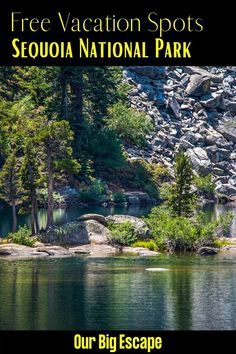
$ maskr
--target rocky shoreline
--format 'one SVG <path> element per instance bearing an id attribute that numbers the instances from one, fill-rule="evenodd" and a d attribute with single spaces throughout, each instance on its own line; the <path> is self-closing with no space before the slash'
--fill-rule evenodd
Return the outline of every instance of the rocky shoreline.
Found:
<path id="1" fill-rule="evenodd" d="M 125 255 L 130 256 L 153 257 L 160 255 L 160 253 L 143 247 L 129 247 L 114 245 L 110 244 L 111 232 L 107 226 L 109 222 L 120 224 L 129 221 L 133 226 L 140 240 L 145 240 L 149 239 L 150 231 L 145 222 L 139 218 L 127 215 L 111 215 L 107 217 L 96 214 L 87 214 L 78 218 L 77 221 L 64 224 L 60 226 L 55 226 L 38 236 L 36 241 L 34 247 L 30 247 L 11 243 L 0 244 L 0 259 L 14 260 L 17 259 L 50 259 L 82 256 L 97 257 L 101 257 Z M 227 250 L 236 251 L 236 238 L 230 238 L 231 244 L 218 249 L 210 247 L 202 247 L 197 252 L 202 255 L 215 254 L 220 250 Z"/>

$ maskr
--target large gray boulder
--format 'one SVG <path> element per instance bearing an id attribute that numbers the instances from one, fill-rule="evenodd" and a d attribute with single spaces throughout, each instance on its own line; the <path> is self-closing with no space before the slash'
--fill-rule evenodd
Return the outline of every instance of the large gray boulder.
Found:
<path id="1" fill-rule="evenodd" d="M 83 221 L 79 221 L 67 223 L 60 226 L 56 226 L 51 228 L 43 234 L 42 233 L 41 240 L 51 244 L 74 245 L 81 245 L 93 243 L 96 244 L 107 244 L 108 240 L 111 236 L 110 231 L 105 226 L 94 220 L 87 220 Z"/>
<path id="2" fill-rule="evenodd" d="M 236 123 L 235 125 L 232 123 L 229 122 L 223 125 L 219 126 L 219 128 L 218 128 L 220 132 L 228 141 L 233 141 L 231 142 L 236 143 Z"/>
<path id="3" fill-rule="evenodd" d="M 187 153 L 192 163 L 194 170 L 199 174 L 203 176 L 204 176 L 208 175 L 211 171 L 212 166 L 209 158 L 206 151 L 203 149 L 199 147 L 195 147 L 197 148 L 189 149 L 188 148 Z"/>
<path id="4" fill-rule="evenodd" d="M 222 95 L 218 93 L 213 93 L 201 97 L 200 103 L 205 107 L 209 109 L 214 109 L 220 106 L 222 99 Z"/>
<path id="5" fill-rule="evenodd" d="M 133 225 L 135 232 L 139 238 L 143 238 L 144 239 L 148 237 L 150 233 L 150 231 L 146 223 L 141 219 L 133 216 L 127 215 L 112 215 L 107 217 L 106 218 L 107 222 L 111 222 L 115 224 L 120 224 L 128 221 Z"/>
<path id="6" fill-rule="evenodd" d="M 98 214 L 86 214 L 82 215 L 76 220 L 81 221 L 94 220 L 102 224 L 106 224 L 106 221 L 105 216 Z"/>
<path id="7" fill-rule="evenodd" d="M 199 97 L 208 94 L 210 90 L 211 81 L 209 77 L 208 76 L 198 75 L 199 74 L 195 74 L 190 77 L 190 80 L 186 89 L 186 94 L 189 96 L 195 96 Z"/>

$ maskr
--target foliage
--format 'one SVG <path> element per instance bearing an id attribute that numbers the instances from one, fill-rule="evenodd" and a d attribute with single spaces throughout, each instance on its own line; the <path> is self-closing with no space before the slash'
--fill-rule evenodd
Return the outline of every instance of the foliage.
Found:
<path id="1" fill-rule="evenodd" d="M 20 160 L 15 156 L 15 152 L 13 150 L 8 156 L 0 172 L 0 197 L 4 200 L 10 205 L 12 206 L 14 204 L 16 205 L 20 203 L 21 200 L 22 188 L 19 177 L 20 177 Z"/>
<path id="2" fill-rule="evenodd" d="M 133 145 L 139 146 L 143 146 L 146 141 L 146 137 L 153 129 L 153 124 L 151 120 L 143 113 L 141 113 L 133 109 L 129 108 L 121 102 L 118 102 L 111 107 L 108 114 L 107 123 L 108 127 L 117 133 L 118 137 L 122 139 L 126 142 Z"/>
<path id="3" fill-rule="evenodd" d="M 93 126 L 87 135 L 88 139 L 88 145 L 86 150 L 86 154 L 94 161 L 94 167 L 100 175 L 106 173 L 105 177 L 109 179 L 111 173 L 121 168 L 124 163 L 123 149 L 121 143 L 117 138 L 114 132 L 109 129 L 105 127 L 99 130 L 94 126 Z"/>
<path id="4" fill-rule="evenodd" d="M 123 166 L 112 176 L 115 182 L 120 183 L 127 188 L 129 188 L 132 190 L 138 189 L 148 193 L 152 197 L 158 199 L 159 197 L 159 187 L 163 181 L 169 179 L 169 173 L 166 168 L 154 163 L 149 163 L 143 159 L 137 159 L 133 160 L 126 160 Z"/>
<path id="5" fill-rule="evenodd" d="M 31 237 L 31 233 L 27 226 L 25 224 L 23 227 L 19 227 L 19 229 L 17 232 L 11 233 L 8 235 L 8 239 L 11 239 L 12 242 L 17 244 L 24 245 L 29 247 L 33 247 L 36 239 Z"/>
<path id="6" fill-rule="evenodd" d="M 224 239 L 218 239 L 214 241 L 213 244 L 214 247 L 220 247 L 218 248 L 223 247 L 229 245 L 234 245 L 234 243 L 229 241 L 227 241 Z"/>
<path id="7" fill-rule="evenodd" d="M 171 200 L 172 195 L 171 194 L 173 189 L 171 184 L 166 182 L 164 183 L 160 186 L 160 198 L 165 201 L 167 201 Z"/>
<path id="8" fill-rule="evenodd" d="M 189 216 L 193 214 L 195 204 L 196 200 L 195 194 L 191 190 L 193 182 L 193 172 L 191 162 L 188 156 L 185 153 L 181 152 L 176 155 L 174 169 L 174 174 L 175 180 L 171 187 L 170 192 L 169 198 L 167 202 L 172 211 L 173 215 L 182 216 Z"/>
<path id="9" fill-rule="evenodd" d="M 112 202 L 117 203 L 122 203 L 126 202 L 126 197 L 124 193 L 122 192 L 116 192 L 112 193 L 112 194 L 110 198 Z"/>
<path id="10" fill-rule="evenodd" d="M 111 244 L 123 246 L 128 246 L 134 243 L 137 239 L 137 235 L 136 235 L 134 227 L 131 222 L 127 221 L 119 224 L 114 223 L 110 223 L 109 222 L 108 227 L 111 232 L 112 236 L 110 240 L 109 240 Z"/>
<path id="11" fill-rule="evenodd" d="M 216 239 L 217 235 L 217 227 L 221 224 L 221 220 L 214 222 L 207 222 L 204 213 L 200 212 L 192 218 L 188 218 L 183 216 L 174 216 L 169 208 L 162 206 L 153 208 L 146 221 L 151 231 L 151 233 L 159 249 L 168 251 L 168 252 L 197 250 L 199 247 L 212 245 Z"/>
<path id="12" fill-rule="evenodd" d="M 157 248 L 157 246 L 154 240 L 149 240 L 147 241 L 137 241 L 132 244 L 132 247 L 141 247 L 146 248 L 150 250 L 156 250 Z"/>
<path id="13" fill-rule="evenodd" d="M 194 176 L 194 183 L 197 188 L 199 193 L 205 197 L 209 199 L 214 199 L 215 195 L 215 183 L 214 183 L 212 178 L 212 174 L 208 174 L 207 176 L 197 176 L 199 175 Z"/>
<path id="14" fill-rule="evenodd" d="M 231 224 L 232 226 L 233 216 L 233 212 L 229 211 L 220 215 L 217 221 L 217 234 L 219 234 L 222 238 L 222 236 L 225 237 L 229 236 L 230 230 Z"/>
<path id="15" fill-rule="evenodd" d="M 38 202 L 40 206 L 46 206 L 47 204 L 48 196 L 48 192 L 46 188 L 40 188 L 42 189 L 38 189 L 37 192 Z M 54 191 L 53 194 L 53 199 L 54 205 L 60 206 L 64 201 L 64 197 L 59 193 L 56 191 Z"/>
<path id="16" fill-rule="evenodd" d="M 80 200 L 85 203 L 88 202 L 100 202 L 104 201 L 104 197 L 106 193 L 104 183 L 99 179 L 94 179 L 89 187 L 81 191 L 80 196 Z"/>

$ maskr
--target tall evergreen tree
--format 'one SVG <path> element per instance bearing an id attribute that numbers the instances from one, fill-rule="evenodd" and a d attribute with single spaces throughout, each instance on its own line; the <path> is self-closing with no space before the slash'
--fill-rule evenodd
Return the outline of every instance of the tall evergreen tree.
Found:
<path id="1" fill-rule="evenodd" d="M 55 170 L 74 172 L 78 173 L 80 168 L 79 163 L 72 158 L 73 151 L 71 147 L 71 144 L 73 140 L 73 133 L 68 122 L 64 120 L 58 121 L 45 121 L 43 125 L 42 123 L 42 127 L 35 138 L 36 142 L 43 145 L 45 157 L 45 163 L 47 175 L 48 196 L 47 219 L 47 228 L 53 225 L 53 211 L 54 207 L 53 198 Z"/>
<path id="2" fill-rule="evenodd" d="M 174 174 L 175 180 L 171 188 L 170 193 L 170 197 L 168 201 L 174 215 L 181 216 L 189 216 L 193 213 L 195 201 L 196 200 L 195 196 L 191 190 L 193 181 L 193 172 L 191 162 L 188 156 L 185 153 L 181 152 L 176 155 L 175 161 Z"/>

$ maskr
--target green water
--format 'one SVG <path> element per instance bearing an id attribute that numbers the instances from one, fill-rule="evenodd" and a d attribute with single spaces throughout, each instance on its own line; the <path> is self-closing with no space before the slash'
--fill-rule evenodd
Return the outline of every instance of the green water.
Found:
<path id="1" fill-rule="evenodd" d="M 135 257 L 91 258 L 83 257 L 53 260 L 40 260 L 14 261 L 0 260 L 0 329 L 30 330 L 41 329 L 110 330 L 115 329 L 132 330 L 211 330 L 215 329 L 224 330 L 236 329 L 236 254 L 228 253 L 210 257 L 192 256 L 169 256 L 163 255 L 148 259 Z M 150 267 L 161 267 L 170 269 L 165 272 L 149 272 L 144 269 Z"/>

